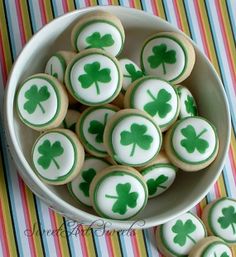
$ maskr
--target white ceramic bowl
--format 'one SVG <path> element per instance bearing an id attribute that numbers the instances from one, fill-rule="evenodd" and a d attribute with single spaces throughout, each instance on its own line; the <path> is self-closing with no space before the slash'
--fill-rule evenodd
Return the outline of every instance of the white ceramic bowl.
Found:
<path id="1" fill-rule="evenodd" d="M 119 17 L 124 26 L 126 33 L 126 38 L 124 50 L 122 55 L 130 58 L 139 63 L 139 55 L 142 44 L 147 37 L 154 33 L 162 31 L 174 31 L 181 32 L 168 23 L 161 19 L 141 11 L 125 8 L 108 6 L 110 7 L 97 7 L 84 9 L 72 12 L 55 19 L 34 35 L 24 48 L 15 63 L 9 77 L 5 100 L 5 130 L 10 150 L 22 177 L 31 190 L 52 208 L 68 218 L 89 224 L 100 218 L 90 209 L 79 206 L 68 193 L 65 186 L 49 186 L 43 183 L 36 175 L 31 167 L 31 163 L 30 152 L 33 144 L 38 134 L 34 131 L 22 124 L 16 114 L 14 107 L 14 99 L 17 88 L 20 82 L 30 75 L 43 71 L 47 60 L 54 52 L 63 49 L 71 49 L 70 38 L 70 34 L 73 26 L 77 20 L 87 12 L 102 9 L 110 12 Z M 230 130 L 230 118 L 227 100 L 222 84 L 217 75 L 212 65 L 193 43 L 196 53 L 196 62 L 192 74 L 183 84 L 188 86 L 196 98 L 200 114 L 211 121 L 216 127 L 219 135 L 220 143 L 219 153 L 213 164 L 204 170 L 194 173 L 179 173 L 175 182 L 169 190 L 160 196 L 149 201 L 145 209 L 137 216 L 135 220 L 145 220 L 134 224 L 132 228 L 138 228 L 141 226 L 145 228 L 161 224 L 189 210 L 195 205 L 206 195 L 210 188 L 217 179 L 223 167 L 224 160 L 229 146 Z M 109 221 L 109 229 L 128 229 L 134 222 L 134 220 L 124 221 L 109 220 L 103 219 L 104 222 Z"/>

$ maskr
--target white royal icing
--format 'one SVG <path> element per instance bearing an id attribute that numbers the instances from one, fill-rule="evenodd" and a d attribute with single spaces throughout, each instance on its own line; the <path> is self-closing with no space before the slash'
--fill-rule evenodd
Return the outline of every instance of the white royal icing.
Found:
<path id="1" fill-rule="evenodd" d="M 145 79 L 141 82 L 135 86 L 133 91 L 131 94 L 131 100 L 130 98 L 131 106 L 132 108 L 136 108 L 144 111 L 148 113 L 149 113 L 159 126 L 164 129 L 165 128 L 171 125 L 174 121 L 178 111 L 179 107 L 178 98 L 177 94 L 172 86 L 167 82 L 159 79 L 153 78 L 148 78 L 150 79 Z M 162 107 L 165 103 L 171 106 L 171 110 L 167 112 L 165 116 L 164 117 L 160 117 L 160 115 L 158 111 L 153 115 L 152 113 L 148 112 L 146 108 L 148 103 L 155 101 L 155 99 L 158 99 L 158 94 L 161 92 L 159 91 L 163 92 L 163 90 L 171 95 L 171 98 L 167 101 L 163 102 L 159 101 L 159 105 L 155 105 L 158 107 L 158 106 Z"/>
<path id="2" fill-rule="evenodd" d="M 122 175 L 113 171 L 110 176 L 105 177 L 100 179 L 99 184 L 96 188 L 94 199 L 100 212 L 101 212 L 110 218 L 121 219 L 126 219 L 133 216 L 139 212 L 143 207 L 146 201 L 146 193 L 145 188 L 139 179 L 126 173 L 122 172 L 121 171 Z M 106 197 L 109 196 L 117 196 L 116 188 L 119 183 L 123 185 L 127 183 L 131 183 L 131 188 L 129 193 L 136 192 L 138 193 L 137 204 L 134 208 L 127 207 L 126 213 L 122 214 L 117 212 L 113 212 L 112 209 L 117 199 Z"/>
<path id="3" fill-rule="evenodd" d="M 88 197 L 84 191 L 83 187 L 85 184 L 86 183 L 90 185 L 90 183 L 93 181 L 86 181 L 83 176 L 84 172 L 92 172 L 93 175 L 96 174 L 105 168 L 109 166 L 109 164 L 102 160 L 94 157 L 87 157 L 85 160 L 84 164 L 79 174 L 75 179 L 70 182 L 70 187 L 74 196 L 81 202 L 86 205 L 88 206 L 92 206 L 90 200 L 89 195 Z"/>
<path id="4" fill-rule="evenodd" d="M 214 203 L 210 210 L 210 212 L 208 218 L 208 222 L 212 231 L 213 231 L 215 235 L 220 237 L 226 241 L 227 242 L 236 242 L 236 222 L 235 218 L 236 214 L 236 201 L 228 198 L 223 198 Z M 227 215 L 227 213 L 232 215 L 231 220 L 229 220 L 230 216 L 231 215 Z M 226 209 L 230 207 L 228 210 L 228 213 Z M 225 213 L 226 215 L 223 214 Z"/>
<path id="5" fill-rule="evenodd" d="M 115 160 L 119 162 L 124 163 L 131 165 L 140 165 L 145 163 L 151 160 L 158 152 L 162 141 L 161 137 L 157 128 L 151 121 L 144 117 L 133 114 L 126 117 L 121 118 L 117 123 L 113 129 L 111 137 L 111 141 L 113 146 Z M 125 131 L 131 132 L 131 124 L 145 125 L 147 129 L 144 135 L 148 135 L 152 137 L 152 141 L 148 150 L 143 149 L 136 144 L 135 150 L 133 156 L 130 156 L 133 148 L 133 144 L 125 145 L 121 145 L 121 133 Z"/>
<path id="6" fill-rule="evenodd" d="M 20 114 L 23 118 L 25 120 L 31 124 L 34 125 L 38 126 L 43 125 L 52 121 L 56 114 L 58 109 L 58 97 L 54 88 L 51 83 L 47 80 L 42 78 L 35 77 L 26 81 L 21 88 L 18 95 L 17 100 L 17 104 Z M 43 112 L 39 105 L 37 105 L 35 110 L 33 113 L 29 113 L 24 107 L 24 106 L 29 99 L 25 97 L 26 91 L 30 90 L 34 84 L 35 86 L 36 84 L 38 92 L 42 87 L 46 86 L 48 91 L 50 95 L 47 100 L 40 102 L 41 105 L 45 112 L 43 114 Z"/>
<path id="7" fill-rule="evenodd" d="M 212 155 L 215 150 L 217 142 L 215 132 L 212 127 L 206 120 L 196 117 L 189 117 L 179 122 L 179 124 L 174 128 L 172 140 L 172 146 L 175 151 L 182 160 L 188 162 L 194 163 L 205 162 Z M 181 141 L 188 139 L 182 134 L 181 130 L 186 128 L 189 125 L 193 127 L 196 133 L 196 136 L 201 136 L 198 138 L 208 142 L 208 146 L 203 153 L 199 152 L 196 147 L 195 149 L 192 153 L 188 152 L 186 148 L 182 144 L 181 146 Z"/>
<path id="8" fill-rule="evenodd" d="M 101 152 L 105 154 L 107 152 L 103 143 L 98 143 L 96 140 L 96 134 L 89 133 L 89 129 L 92 121 L 97 121 L 105 125 L 105 117 L 106 119 L 106 123 L 116 112 L 114 108 L 114 110 L 110 108 L 102 107 L 95 107 L 94 110 L 93 110 L 87 114 L 83 120 L 83 123 L 81 120 L 80 129 L 82 128 L 82 132 L 84 137 L 86 141 L 86 145 L 91 145 L 94 149 L 96 151 Z"/>
<path id="9" fill-rule="evenodd" d="M 144 46 L 141 58 L 145 72 L 149 75 L 155 75 L 161 78 L 166 80 L 171 81 L 177 78 L 183 71 L 185 67 L 186 59 L 184 51 L 182 47 L 174 40 L 170 38 L 163 36 L 162 36 L 155 38 L 155 37 L 152 39 Z M 166 74 L 164 73 L 163 66 L 162 64 L 155 68 L 151 68 L 150 64 L 148 61 L 148 57 L 154 55 L 153 51 L 153 47 L 161 45 L 161 44 L 165 44 L 167 47 L 166 51 L 174 50 L 176 53 L 176 61 L 174 64 L 170 64 L 166 62 L 165 63 Z"/>
<path id="10" fill-rule="evenodd" d="M 193 107 L 194 105 L 197 109 L 196 104 L 195 99 L 194 99 L 192 94 L 191 93 L 186 87 L 181 86 L 177 88 L 180 101 L 180 110 L 179 117 L 180 119 L 191 116 L 195 116 L 193 112 L 187 110 L 186 105 L 189 102 L 187 101 L 191 101 L 190 99 L 194 100 L 193 101 Z"/>
<path id="11" fill-rule="evenodd" d="M 45 73 L 46 73 L 53 76 L 59 80 L 61 82 L 65 81 L 64 80 L 65 68 L 67 67 L 63 66 L 62 61 L 64 61 L 62 56 L 60 56 L 62 60 L 60 60 L 60 59 L 57 55 L 53 55 L 48 61 L 45 68 Z"/>
<path id="12" fill-rule="evenodd" d="M 107 21 L 101 22 L 95 21 L 92 24 L 85 26 L 79 34 L 76 40 L 76 46 L 79 51 L 80 51 L 89 47 L 90 46 L 88 42 L 86 42 L 87 37 L 91 36 L 94 32 L 99 32 L 101 37 L 105 35 L 109 34 L 111 35 L 114 42 L 111 46 L 101 48 L 115 56 L 120 52 L 123 46 L 123 40 L 120 31 L 114 26 L 108 23 L 105 22 Z"/>
<path id="13" fill-rule="evenodd" d="M 80 114 L 79 112 L 75 110 L 69 109 L 67 112 L 66 116 L 62 123 L 60 127 L 67 129 L 70 129 L 74 131 L 74 129 L 79 118 Z"/>
<path id="14" fill-rule="evenodd" d="M 169 164 L 165 164 L 161 163 L 162 164 L 156 164 L 152 165 L 145 169 L 141 171 L 141 173 L 143 176 L 145 181 L 146 181 L 149 191 L 149 198 L 151 198 L 159 195 L 166 191 L 173 183 L 175 179 L 176 175 L 176 170 L 174 166 Z M 153 191 L 150 195 L 150 191 L 149 187 L 150 187 L 149 183 L 151 182 L 150 179 L 153 183 L 155 181 L 158 183 L 158 177 L 162 182 L 164 178 L 166 182 L 158 184 L 158 187 L 157 185 L 156 190 L 155 194 Z"/>
<path id="15" fill-rule="evenodd" d="M 78 99 L 86 103 L 97 104 L 99 103 L 110 102 L 110 98 L 115 94 L 118 89 L 119 82 L 120 76 L 118 69 L 115 63 L 111 59 L 104 55 L 94 53 L 83 57 L 75 62 L 70 70 L 69 79 L 74 92 L 80 98 Z M 92 86 L 87 88 L 83 88 L 78 78 L 82 75 L 86 74 L 84 67 L 87 64 L 91 64 L 95 62 L 99 62 L 100 66 L 100 70 L 103 69 L 110 69 L 110 75 L 111 79 L 108 83 L 98 82 L 99 86 L 100 94 L 98 94 L 96 87 L 94 82 Z"/>
<path id="16" fill-rule="evenodd" d="M 202 223 L 199 218 L 188 212 L 162 225 L 161 226 L 161 233 L 162 243 L 165 247 L 166 248 L 176 256 L 188 255 L 188 254 L 192 248 L 195 244 L 206 236 L 206 232 L 204 227 Z M 190 233 L 186 233 L 187 237 L 185 237 L 185 241 L 181 242 L 181 246 L 178 242 L 179 242 L 178 233 L 174 232 L 173 230 L 177 231 L 172 227 L 178 227 L 177 232 L 179 228 L 179 234 L 182 235 L 184 227 L 182 227 L 186 224 L 187 220 L 189 222 L 189 219 L 192 224 L 191 227 L 196 226 L 195 230 L 191 229 L 188 231 L 192 231 Z M 177 221 L 181 221 L 176 224 Z M 177 226 L 180 224 L 181 222 L 181 226 Z"/>
<path id="17" fill-rule="evenodd" d="M 124 58 L 119 60 L 120 65 L 123 75 L 122 89 L 126 91 L 129 85 L 133 82 L 139 78 L 143 76 L 143 73 L 139 67 L 132 61 L 130 59 Z M 132 74 L 128 71 L 131 71 L 128 69 L 132 69 L 131 72 L 134 68 L 134 71 L 136 71 L 135 75 L 136 74 L 138 73 L 138 77 L 132 77 Z M 131 64 L 131 68 L 130 66 Z"/>
<path id="18" fill-rule="evenodd" d="M 219 242 L 216 242 L 209 244 L 207 248 L 201 256 L 204 257 L 222 257 L 222 256 L 223 255 L 223 257 L 229 257 L 233 257 L 230 248 L 226 244 Z M 228 255 L 224 255 L 222 254 L 226 254 Z"/>
<path id="19" fill-rule="evenodd" d="M 36 144 L 35 145 L 33 151 L 33 162 L 35 167 L 37 171 L 43 178 L 56 181 L 61 177 L 66 175 L 70 172 L 74 165 L 74 163 L 76 159 L 76 153 L 73 145 L 71 141 L 68 137 L 61 133 L 55 132 L 47 132 L 47 133 L 40 137 Z M 59 155 L 54 157 L 50 162 L 50 164 L 48 168 L 44 168 L 43 166 L 39 164 L 39 159 L 43 156 L 47 157 L 49 155 L 48 152 L 45 152 L 45 155 L 39 152 L 39 147 L 44 144 L 46 140 L 49 140 L 50 144 L 50 148 L 52 149 L 55 142 L 59 142 L 61 147 L 63 148 L 63 152 Z M 44 151 L 49 148 L 44 147 Z"/>

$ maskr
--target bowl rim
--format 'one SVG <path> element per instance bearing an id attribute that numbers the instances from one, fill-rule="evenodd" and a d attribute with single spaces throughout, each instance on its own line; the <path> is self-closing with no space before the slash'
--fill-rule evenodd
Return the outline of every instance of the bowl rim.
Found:
<path id="1" fill-rule="evenodd" d="M 77 220 L 87 219 L 85 223 L 89 225 L 95 221 L 99 220 L 105 223 L 110 224 L 109 229 L 113 229 L 120 230 L 132 228 L 143 229 L 162 224 L 184 213 L 192 208 L 205 197 L 214 183 L 215 183 L 222 171 L 229 147 L 230 141 L 230 134 L 231 128 L 229 107 L 227 97 L 222 83 L 216 71 L 211 63 L 205 55 L 201 51 L 193 40 L 180 30 L 170 23 L 157 16 L 151 14 L 145 11 L 119 6 L 96 6 L 94 7 L 87 7 L 67 13 L 54 19 L 37 31 L 25 45 L 16 59 L 8 76 L 4 100 L 4 128 L 8 147 L 20 174 L 24 181 L 29 187 L 33 193 L 37 195 L 44 202 L 54 202 L 54 206 L 48 206 L 51 208 L 65 216 L 71 219 L 75 219 L 76 216 Z M 65 17 L 83 14 L 88 11 L 95 11 L 98 10 L 103 10 L 107 11 L 112 10 L 129 13 L 137 15 L 149 17 L 157 21 L 172 27 L 177 32 L 187 37 L 194 46 L 194 48 L 198 50 L 198 54 L 204 59 L 215 78 L 219 86 L 220 93 L 223 98 L 225 106 L 223 107 L 226 109 L 227 131 L 225 146 L 223 150 L 222 159 L 214 178 L 208 186 L 196 198 L 194 202 L 185 206 L 182 210 L 177 213 L 173 213 L 157 221 L 155 216 L 144 219 L 138 220 L 144 223 L 141 224 L 136 221 L 130 220 L 122 221 L 103 218 L 89 213 L 73 206 L 53 193 L 38 177 L 33 171 L 31 167 L 24 157 L 23 153 L 18 145 L 18 142 L 14 130 L 14 126 L 10 119 L 13 115 L 11 113 L 11 109 L 9 101 L 10 88 L 12 76 L 15 72 L 23 54 L 27 51 L 31 44 L 38 36 L 43 31 L 50 26 L 52 26 L 65 18 Z M 30 185 L 30 180 L 39 187 L 43 195 L 37 192 L 37 190 Z M 63 212 L 66 208 L 67 213 Z"/>

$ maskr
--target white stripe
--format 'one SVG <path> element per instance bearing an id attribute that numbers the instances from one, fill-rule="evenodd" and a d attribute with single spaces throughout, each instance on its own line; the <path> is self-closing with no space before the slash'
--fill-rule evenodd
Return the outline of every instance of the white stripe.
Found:
<path id="1" fill-rule="evenodd" d="M 134 252 L 132 246 L 131 235 L 123 234 L 125 235 L 120 234 L 120 238 L 121 237 L 123 238 L 124 248 L 126 249 L 127 255 L 127 256 L 132 257 L 134 256 Z"/>
<path id="2" fill-rule="evenodd" d="M 41 18 L 40 8 L 39 5 L 39 1 L 36 1 L 30 0 L 31 2 L 31 4 L 33 8 L 33 14 L 32 14 L 34 18 L 35 22 L 36 29 L 35 33 L 43 26 Z"/>
<path id="3" fill-rule="evenodd" d="M 165 5 L 168 9 L 168 15 L 169 13 L 168 17 L 168 21 L 172 23 L 173 26 L 178 27 L 177 22 L 176 16 L 175 15 L 174 6 L 172 1 L 169 1 L 165 0 Z"/>
<path id="4" fill-rule="evenodd" d="M 159 257 L 160 255 L 157 248 L 157 244 L 154 232 L 154 228 L 150 228 L 148 231 L 149 237 L 149 243 L 151 251 L 153 257 Z"/>
<path id="5" fill-rule="evenodd" d="M 154 14 L 153 9 L 151 3 L 152 0 L 145 0 L 147 1 L 143 1 L 143 7 L 147 9 L 144 11 L 150 12 L 148 13 Z"/>
<path id="6" fill-rule="evenodd" d="M 109 255 L 106 242 L 105 235 L 100 235 L 103 233 L 102 229 L 98 230 L 94 230 L 94 237 L 96 237 L 96 239 L 99 245 L 102 252 L 102 257 L 109 257 Z"/>
<path id="7" fill-rule="evenodd" d="M 56 16 L 60 16 L 64 14 L 64 11 L 62 1 L 54 0 L 53 0 L 54 4 L 55 6 L 56 4 Z"/>
<path id="8" fill-rule="evenodd" d="M 85 1 L 80 0 L 76 0 L 76 5 L 77 9 L 86 7 Z"/>
<path id="9" fill-rule="evenodd" d="M 227 187 L 227 191 L 229 192 L 229 196 L 234 198 L 235 196 L 236 198 L 236 190 L 234 177 L 230 161 L 229 156 L 230 155 L 228 155 L 225 162 L 225 168 L 226 172 L 224 172 L 224 176 L 227 176 L 226 180 L 225 178 L 225 183 Z M 225 174 L 226 173 L 228 174 Z"/>

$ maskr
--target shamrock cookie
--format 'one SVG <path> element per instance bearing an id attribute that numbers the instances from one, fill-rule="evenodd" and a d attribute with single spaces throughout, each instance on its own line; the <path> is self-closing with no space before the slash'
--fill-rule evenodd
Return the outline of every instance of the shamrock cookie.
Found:
<path id="1" fill-rule="evenodd" d="M 83 165 L 84 159 L 84 150 L 76 135 L 69 130 L 65 129 L 53 129 L 41 134 L 34 144 L 32 152 L 32 159 L 35 170 L 38 176 L 47 184 L 60 185 L 70 182 L 73 178 L 77 176 L 81 169 Z"/>
<path id="2" fill-rule="evenodd" d="M 226 197 L 219 199 L 211 203 L 206 206 L 203 212 L 202 219 L 205 224 L 208 231 L 209 235 L 214 235 L 221 238 L 222 239 L 229 244 L 234 245 L 236 244 L 236 200 Z"/>
<path id="3" fill-rule="evenodd" d="M 188 212 L 168 222 L 157 227 L 156 234 L 157 245 L 159 250 L 167 257 L 187 256 L 194 245 L 197 243 L 207 235 L 205 227 L 201 220 L 193 214 Z"/>
<path id="4" fill-rule="evenodd" d="M 177 84 L 181 82 L 187 78 L 190 74 L 193 68 L 195 61 L 195 52 L 193 46 L 188 39 L 184 36 L 178 33 L 170 32 L 162 32 L 157 34 L 153 35 L 149 38 L 145 42 L 141 52 L 141 67 L 147 75 L 154 75 L 171 82 Z"/>
<path id="5" fill-rule="evenodd" d="M 115 16 L 107 12 L 101 11 L 92 12 L 87 14 L 82 18 L 78 22 L 75 26 L 72 31 L 71 38 L 72 46 L 78 51 L 90 48 L 98 48 L 104 50 L 108 52 L 114 56 L 116 56 L 120 53 L 123 48 L 125 37 L 124 29 L 119 19 Z"/>
<path id="6" fill-rule="evenodd" d="M 111 102 L 116 98 L 119 93 L 121 89 L 122 83 L 122 73 L 118 62 L 115 57 L 102 50 L 98 49 L 90 49 L 81 52 L 75 56 L 66 68 L 65 79 L 66 86 L 73 97 L 83 104 L 91 106 L 99 105 Z"/>
<path id="7" fill-rule="evenodd" d="M 179 101 L 176 89 L 168 82 L 156 77 L 148 76 L 140 79 L 131 84 L 126 92 L 125 97 L 124 103 L 126 108 L 133 108 L 141 110 L 147 112 L 156 122 L 160 127 L 162 131 L 166 130 L 174 123 L 177 118 L 179 114 Z"/>
<path id="8" fill-rule="evenodd" d="M 207 237 L 198 242 L 192 249 L 189 254 L 189 257 L 234 257 L 230 248 L 224 241 L 219 238 L 212 236 L 208 237 Z"/>
<path id="9" fill-rule="evenodd" d="M 123 73 L 123 81 L 122 88 L 125 92 L 127 90 L 128 86 L 136 80 L 144 76 L 144 75 L 142 71 L 134 62 L 129 59 L 125 58 L 119 60 L 120 66 Z"/>
<path id="10" fill-rule="evenodd" d="M 109 120 L 105 128 L 104 135 L 104 143 L 107 150 L 109 154 L 116 162 L 127 165 L 132 166 L 142 166 L 146 164 L 152 160 L 158 153 L 161 147 L 162 141 L 162 135 L 159 128 L 156 123 L 152 120 L 150 116 L 143 112 L 139 110 L 131 109 L 126 109 L 118 112 Z"/>
<path id="11" fill-rule="evenodd" d="M 69 192 L 73 195 L 72 196 L 80 202 L 88 206 L 91 206 L 91 204 L 89 196 L 89 188 L 92 181 L 96 174 L 105 168 L 111 165 L 108 164 L 108 163 L 101 159 L 94 157 L 86 157 L 84 163 L 84 164 L 78 176 L 71 181 L 68 185 Z"/>
<path id="12" fill-rule="evenodd" d="M 202 169 L 206 167 L 212 163 L 216 157 L 218 152 L 219 146 L 219 142 L 215 127 L 211 123 L 205 119 L 201 117 L 188 117 L 178 121 L 171 128 L 165 135 L 164 142 L 165 150 L 171 162 L 176 166 L 186 171 L 197 171 Z"/>
<path id="13" fill-rule="evenodd" d="M 66 67 L 71 60 L 76 54 L 77 53 L 66 51 L 59 51 L 52 55 L 50 59 L 48 61 L 45 68 L 45 73 L 46 73 L 54 77 L 60 81 L 62 83 L 64 82 L 64 78 Z"/>
<path id="14" fill-rule="evenodd" d="M 47 129 L 54 128 L 59 126 L 63 120 L 66 114 L 68 106 L 68 97 L 65 88 L 60 84 L 58 80 L 51 76 L 46 74 L 35 74 L 24 81 L 20 86 L 17 92 L 16 99 L 16 105 L 17 111 L 23 123 L 32 128 L 39 131 Z"/>
<path id="15" fill-rule="evenodd" d="M 196 116 L 198 114 L 197 109 L 196 103 L 194 98 L 193 97 L 191 93 L 186 87 L 182 86 L 179 85 L 177 88 L 178 95 L 180 100 L 180 107 L 179 118 L 182 119 L 186 117 L 192 116 Z"/>
<path id="16" fill-rule="evenodd" d="M 77 123 L 80 116 L 80 113 L 78 111 L 71 109 L 70 108 L 67 112 L 66 116 L 62 123 L 60 127 L 67 129 L 69 129 L 73 131 L 74 133 L 75 131 L 76 123 Z"/>
<path id="17" fill-rule="evenodd" d="M 119 110 L 116 106 L 110 105 L 104 105 L 106 106 L 93 107 L 87 108 L 81 115 L 76 125 L 76 132 L 85 148 L 90 154 L 100 157 L 104 157 L 108 155 L 103 143 L 103 135 L 105 126 L 108 120 Z"/>
<path id="18" fill-rule="evenodd" d="M 97 213 L 103 217 L 108 218 L 123 220 L 131 218 L 135 216 L 146 206 L 148 194 L 147 187 L 143 178 L 138 171 L 133 168 L 125 166 L 121 166 L 111 166 L 103 170 L 96 175 L 91 184 L 90 189 L 90 195 L 93 207 Z"/>

